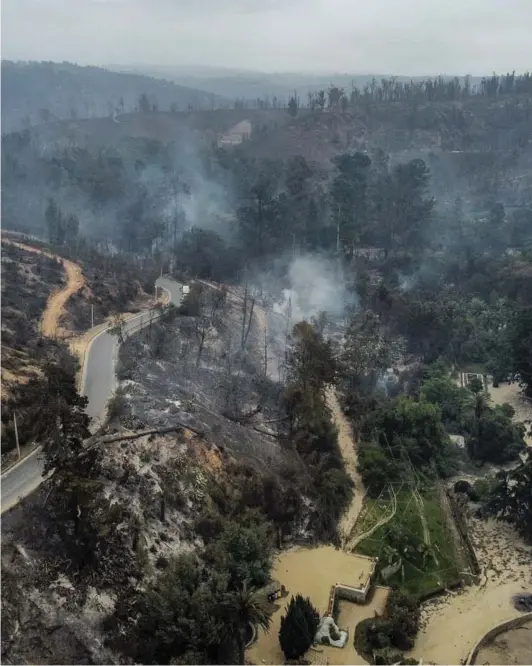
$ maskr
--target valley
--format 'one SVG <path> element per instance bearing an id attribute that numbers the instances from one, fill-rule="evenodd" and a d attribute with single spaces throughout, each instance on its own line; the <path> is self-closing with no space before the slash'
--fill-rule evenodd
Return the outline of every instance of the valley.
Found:
<path id="1" fill-rule="evenodd" d="M 525 663 L 532 587 L 532 78 L 528 72 L 476 77 L 332 77 L 280 74 L 244 80 L 237 73 L 215 81 L 197 73 L 179 80 L 173 69 L 125 66 L 121 72 L 67 63 L 4 61 L 2 168 L 2 662 L 8 664 L 394 664 Z M 90 12 L 119 12 L 118 2 L 103 8 L 92 2 Z M 308 89 L 289 90 L 287 81 L 308 81 Z M 156 78 L 167 70 L 173 81 Z"/>

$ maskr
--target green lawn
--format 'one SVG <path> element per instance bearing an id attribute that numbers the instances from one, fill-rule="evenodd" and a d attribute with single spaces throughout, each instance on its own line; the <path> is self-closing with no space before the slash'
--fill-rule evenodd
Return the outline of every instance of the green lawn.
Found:
<path id="1" fill-rule="evenodd" d="M 416 595 L 424 595 L 442 586 L 447 586 L 457 582 L 460 578 L 453 545 L 452 534 L 445 518 L 442 513 L 436 489 L 429 489 L 421 492 L 424 504 L 424 512 L 430 537 L 432 552 L 422 564 L 417 553 L 412 557 L 406 554 L 403 559 L 404 567 L 404 579 L 400 570 L 385 583 L 397 586 L 405 592 Z M 418 504 L 412 499 L 412 491 L 402 488 L 397 495 L 398 505 L 397 512 L 391 521 L 380 527 L 368 538 L 357 545 L 356 552 L 369 556 L 383 557 L 385 553 L 384 548 L 387 542 L 387 535 L 390 530 L 396 528 L 409 535 L 413 544 L 424 544 L 423 527 Z M 359 534 L 367 530 L 378 521 L 381 516 L 391 510 L 391 500 L 367 500 L 366 509 L 357 529 Z"/>

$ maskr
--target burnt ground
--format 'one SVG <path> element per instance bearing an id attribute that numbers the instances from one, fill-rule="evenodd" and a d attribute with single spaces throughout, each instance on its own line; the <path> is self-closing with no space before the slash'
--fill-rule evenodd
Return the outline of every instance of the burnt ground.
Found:
<path id="1" fill-rule="evenodd" d="M 264 333 L 257 316 L 253 317 L 246 346 L 242 349 L 243 300 L 231 293 L 222 313 L 217 314 L 205 337 L 205 345 L 198 364 L 199 339 L 203 322 L 198 318 L 178 314 L 170 321 L 156 323 L 131 337 L 121 348 L 117 375 L 121 381 L 119 410 L 122 422 L 137 427 L 166 427 L 177 421 L 203 432 L 222 450 L 259 466 L 268 468 L 284 462 L 289 452 L 283 451 L 277 436 L 283 424 L 280 415 L 281 386 L 274 378 L 278 376 L 277 365 L 272 359 L 279 351 L 279 336 L 271 331 L 268 336 L 268 355 L 269 369 L 264 367 Z"/>
<path id="2" fill-rule="evenodd" d="M 49 359 L 68 352 L 61 342 L 43 337 L 40 332 L 41 318 L 46 307 L 47 300 L 54 290 L 61 289 L 65 283 L 65 276 L 62 264 L 45 256 L 30 252 L 8 243 L 2 243 L 1 282 L 2 286 L 1 351 L 2 379 L 2 464 L 7 463 L 15 447 L 15 442 L 12 430 L 12 415 L 6 405 L 13 393 L 13 388 L 26 384 L 31 378 L 40 373 L 43 366 Z"/>
<path id="3" fill-rule="evenodd" d="M 246 466 L 272 473 L 287 463 L 297 464 L 297 459 L 277 440 L 278 420 L 281 386 L 264 374 L 264 334 L 257 317 L 251 324 L 247 344 L 241 349 L 243 303 L 236 297 L 230 297 L 224 310 L 208 328 L 204 351 L 198 364 L 198 318 L 169 313 L 162 321 L 129 338 L 122 347 L 119 365 L 122 388 L 115 402 L 115 415 L 105 436 L 93 437 L 84 444 L 98 451 L 86 492 L 81 493 L 77 507 L 80 524 L 95 551 L 95 560 L 87 566 L 87 544 L 80 543 L 64 494 L 51 480 L 3 517 L 2 541 L 2 663 L 124 663 L 106 640 L 113 635 L 107 621 L 125 597 L 159 573 L 177 553 L 194 551 L 201 555 L 205 544 L 196 531 L 197 519 L 214 505 L 222 490 L 226 497 L 237 497 L 249 475 Z M 168 427 L 179 422 L 205 434 L 195 434 L 184 428 L 165 434 L 141 435 L 133 430 Z M 303 480 L 305 469 L 294 466 L 296 482 Z M 269 336 L 270 354 L 275 354 L 276 334 Z"/>
<path id="4" fill-rule="evenodd" d="M 202 548 L 193 528 L 194 522 L 208 500 L 204 489 L 212 472 L 220 479 L 221 456 L 200 438 L 191 438 L 181 431 L 159 436 L 136 437 L 132 432 L 122 432 L 118 440 L 93 438 L 85 444 L 98 450 L 94 481 L 90 493 L 80 498 L 78 508 L 82 529 L 94 535 L 95 561 L 87 565 L 87 544 L 81 545 L 77 539 L 73 521 L 65 514 L 62 492 L 53 486 L 53 479 L 44 483 L 38 490 L 2 517 L 2 663 L 70 664 L 75 663 L 120 663 L 119 657 L 106 648 L 104 621 L 113 611 L 120 594 L 130 591 L 157 574 L 173 555 Z"/>
<path id="5" fill-rule="evenodd" d="M 66 312 L 61 321 L 62 326 L 74 332 L 83 332 L 90 328 L 92 323 L 91 314 L 91 305 L 94 313 L 94 325 L 102 324 L 109 316 L 119 313 L 130 312 L 137 312 L 153 304 L 155 279 L 159 276 L 149 270 L 144 270 L 133 265 L 127 265 L 123 258 L 116 259 L 100 256 L 96 256 L 93 261 L 80 262 L 86 282 L 82 289 L 72 296 L 65 306 Z M 148 277 L 144 279 L 138 279 L 138 275 L 145 273 Z"/>
<path id="6" fill-rule="evenodd" d="M 7 377 L 2 379 L 9 385 L 11 375 L 26 375 L 29 367 L 38 361 L 40 340 L 39 325 L 48 298 L 53 291 L 64 286 L 64 272 L 62 264 L 47 257 L 26 251 L 9 243 L 2 243 L 1 281 L 2 285 L 2 372 L 8 370 Z"/>

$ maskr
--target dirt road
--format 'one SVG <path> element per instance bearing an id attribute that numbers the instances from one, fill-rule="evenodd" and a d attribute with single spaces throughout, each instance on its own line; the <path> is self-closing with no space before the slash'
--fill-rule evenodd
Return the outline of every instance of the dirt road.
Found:
<path id="1" fill-rule="evenodd" d="M 353 499 L 348 509 L 341 520 L 339 528 L 343 547 L 347 546 L 357 520 L 363 507 L 365 492 L 362 480 L 357 470 L 357 452 L 351 427 L 340 405 L 336 392 L 333 387 L 328 387 L 326 394 L 326 400 L 336 427 L 338 431 L 338 441 L 345 468 L 354 483 Z M 264 308 L 256 302 L 254 312 L 263 335 L 267 337 L 268 323 L 268 315 Z M 273 379 L 272 364 L 268 363 L 268 373 Z"/>
<path id="2" fill-rule="evenodd" d="M 80 267 L 69 260 L 63 259 L 62 261 L 64 266 L 67 280 L 66 286 L 62 289 L 52 294 L 49 299 L 44 313 L 42 319 L 42 334 L 48 337 L 57 337 L 64 336 L 66 332 L 59 327 L 59 320 L 64 311 L 64 307 L 69 298 L 84 286 L 85 280 Z"/>
<path id="3" fill-rule="evenodd" d="M 64 307 L 69 298 L 83 287 L 85 283 L 85 279 L 81 271 L 81 267 L 73 262 L 43 250 L 24 244 L 9 240 L 5 241 L 26 251 L 36 253 L 61 262 L 65 270 L 67 282 L 65 287 L 52 293 L 49 298 L 44 312 L 41 319 L 41 326 L 42 334 L 47 337 L 64 337 L 66 332 L 59 327 L 59 320 L 64 311 Z"/>
<path id="4" fill-rule="evenodd" d="M 352 502 L 342 519 L 340 525 L 340 532 L 343 546 L 347 545 L 358 517 L 363 507 L 363 504 L 365 492 L 362 480 L 357 470 L 357 453 L 351 427 L 344 414 L 335 391 L 333 388 L 329 388 L 326 395 L 327 403 L 332 414 L 333 420 L 338 430 L 338 441 L 344 464 L 346 471 L 350 476 L 354 484 L 354 493 Z"/>

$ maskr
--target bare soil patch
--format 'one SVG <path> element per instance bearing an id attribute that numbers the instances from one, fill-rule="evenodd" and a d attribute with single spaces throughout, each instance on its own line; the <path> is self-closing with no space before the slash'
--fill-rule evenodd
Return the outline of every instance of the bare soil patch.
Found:
<path id="1" fill-rule="evenodd" d="M 59 320 L 64 312 L 64 308 L 67 301 L 70 297 L 82 288 L 85 282 L 80 266 L 69 260 L 60 257 L 47 251 L 24 244 L 9 240 L 11 241 L 3 241 L 28 252 L 38 254 L 62 263 L 65 271 L 66 279 L 66 286 L 60 290 L 56 290 L 49 298 L 41 320 L 41 330 L 43 335 L 47 337 L 65 337 L 65 332 L 59 328 Z"/>
<path id="2" fill-rule="evenodd" d="M 273 578 L 283 584 L 289 592 L 288 596 L 278 602 L 278 609 L 273 615 L 270 629 L 267 634 L 260 630 L 257 641 L 248 651 L 248 657 L 254 663 L 278 664 L 284 663 L 285 658 L 280 647 L 278 636 L 281 616 L 285 614 L 287 605 L 292 595 L 301 594 L 309 597 L 322 616 L 327 610 L 331 586 L 338 582 L 357 587 L 369 573 L 371 563 L 368 559 L 359 557 L 331 546 L 321 546 L 316 548 L 296 547 L 280 553 L 275 561 L 272 573 Z M 381 612 L 385 606 L 388 590 L 382 589 L 377 591 L 370 603 L 362 605 L 348 602 L 340 602 L 340 613 L 339 626 L 343 629 L 349 629 L 349 645 L 342 649 L 330 648 L 327 657 L 331 664 L 367 663 L 355 651 L 352 645 L 352 638 L 356 624 L 363 619 L 374 616 L 375 611 Z M 315 651 L 318 655 L 321 648 L 309 652 L 310 659 Z"/>
<path id="3" fill-rule="evenodd" d="M 468 521 L 470 534 L 481 568 L 480 584 L 469 587 L 460 592 L 429 601 L 422 607 L 422 627 L 410 656 L 429 662 L 456 664 L 465 659 L 477 640 L 493 626 L 521 615 L 513 606 L 512 596 L 529 590 L 532 583 L 532 552 L 509 525 L 492 520 L 483 521 L 470 517 Z"/>
<path id="4" fill-rule="evenodd" d="M 357 454 L 351 427 L 348 422 L 344 414 L 335 391 L 331 388 L 327 393 L 327 403 L 331 411 L 334 422 L 338 430 L 338 441 L 344 463 L 345 469 L 352 479 L 354 484 L 353 497 L 351 504 L 341 520 L 340 527 L 340 533 L 342 537 L 342 543 L 346 545 L 354 529 L 357 520 L 363 508 L 364 496 L 364 489 L 361 477 L 357 470 Z"/>

